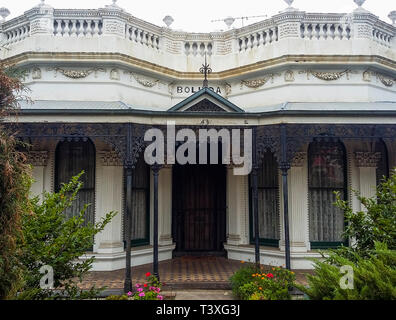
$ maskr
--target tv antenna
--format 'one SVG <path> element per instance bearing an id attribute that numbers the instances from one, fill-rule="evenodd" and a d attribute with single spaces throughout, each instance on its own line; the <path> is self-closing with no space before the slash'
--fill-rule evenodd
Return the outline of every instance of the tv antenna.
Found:
<path id="1" fill-rule="evenodd" d="M 212 20 L 211 22 L 218 22 L 223 21 L 227 26 L 229 30 L 235 21 L 236 20 L 241 20 L 242 24 L 242 27 L 244 27 L 244 21 L 247 20 L 254 18 L 268 17 L 266 16 L 268 15 L 259 15 L 255 16 L 248 16 L 234 17 L 230 17 L 230 16 L 223 19 Z"/>

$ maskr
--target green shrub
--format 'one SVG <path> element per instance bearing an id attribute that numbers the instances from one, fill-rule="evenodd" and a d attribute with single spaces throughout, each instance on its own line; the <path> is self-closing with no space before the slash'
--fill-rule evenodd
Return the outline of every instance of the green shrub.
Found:
<path id="1" fill-rule="evenodd" d="M 306 293 L 310 299 L 323 300 L 341 299 L 346 300 L 391 300 L 396 299 L 396 253 L 395 249 L 396 243 L 396 171 L 394 171 L 390 178 L 384 180 L 377 188 L 376 195 L 371 198 L 365 198 L 354 192 L 366 210 L 353 213 L 347 202 L 341 200 L 338 193 L 336 205 L 344 210 L 347 226 L 344 236 L 354 239 L 353 245 L 349 247 L 343 247 L 322 253 L 323 260 L 314 259 L 315 275 L 308 275 L 309 287 L 297 286 L 300 290 Z M 339 269 L 343 266 L 350 266 L 353 271 L 353 289 L 341 289 L 340 280 L 343 275 Z"/>
<path id="2" fill-rule="evenodd" d="M 159 281 L 157 277 L 149 272 L 147 273 L 146 274 L 147 282 L 143 284 L 136 284 L 136 292 L 133 296 L 134 301 L 135 300 L 163 300 L 163 296 L 161 293 L 161 289 L 162 285 Z M 129 296 L 133 293 L 129 292 L 128 294 Z"/>
<path id="3" fill-rule="evenodd" d="M 237 297 L 242 297 L 240 296 L 244 293 L 240 292 L 240 288 L 245 284 L 251 282 L 253 282 L 252 275 L 260 271 L 260 269 L 254 264 L 247 264 L 247 265 L 241 268 L 233 274 L 230 278 L 230 282 L 233 294 Z"/>
<path id="4" fill-rule="evenodd" d="M 129 297 L 126 295 L 111 295 L 107 297 L 106 296 L 105 300 L 129 300 Z"/>
<path id="5" fill-rule="evenodd" d="M 317 300 L 396 300 L 396 251 L 387 249 L 386 244 L 379 243 L 375 243 L 375 249 L 362 256 L 355 252 L 349 249 L 344 249 L 344 254 L 339 254 L 338 250 L 330 251 L 328 259 L 324 261 L 315 261 L 315 275 L 307 275 L 309 286 L 296 285 L 300 290 L 307 294 L 310 299 Z M 339 268 L 346 265 L 351 266 L 353 270 L 353 289 L 342 289 L 340 285 L 340 280 L 343 275 Z M 354 257 L 351 259 L 346 258 L 345 250 L 349 250 L 349 255 Z"/>
<path id="6" fill-rule="evenodd" d="M 22 218 L 22 228 L 24 239 L 20 244 L 21 255 L 20 260 L 24 267 L 24 284 L 22 292 L 18 295 L 18 299 L 59 299 L 67 297 L 69 299 L 83 299 L 95 297 L 101 290 L 94 287 L 87 291 L 83 291 L 78 288 L 77 280 L 81 281 L 84 275 L 92 268 L 92 264 L 95 258 L 91 257 L 85 260 L 77 260 L 86 253 L 86 248 L 92 247 L 95 235 L 103 230 L 116 213 L 108 213 L 99 223 L 85 225 L 84 216 L 88 203 L 78 215 L 68 219 L 64 213 L 66 209 L 70 207 L 82 185 L 79 179 L 82 173 L 74 177 L 67 184 L 63 184 L 61 190 L 57 193 L 45 193 L 43 201 L 40 205 L 38 197 L 32 200 L 32 212 L 25 212 Z M 39 285 L 43 275 L 40 271 L 41 266 L 49 266 L 53 268 L 54 276 L 53 288 L 44 289 Z"/>

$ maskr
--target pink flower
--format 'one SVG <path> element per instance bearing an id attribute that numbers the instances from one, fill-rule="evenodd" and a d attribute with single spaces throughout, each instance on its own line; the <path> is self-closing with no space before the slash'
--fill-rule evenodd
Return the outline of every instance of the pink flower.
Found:
<path id="1" fill-rule="evenodd" d="M 158 287 L 156 291 L 159 293 L 161 291 L 160 287 L 159 289 Z"/>
<path id="2" fill-rule="evenodd" d="M 136 287 L 139 288 L 140 286 L 140 284 L 136 284 Z"/>
<path id="3" fill-rule="evenodd" d="M 160 300 L 163 300 L 163 296 L 159 295 L 156 297 Z"/>
<path id="4" fill-rule="evenodd" d="M 139 292 L 143 292 L 143 288 L 138 288 L 137 291 Z"/>
<path id="5" fill-rule="evenodd" d="M 140 298 L 141 297 L 144 297 L 146 295 L 144 294 L 146 293 L 143 292 L 139 293 Z"/>
<path id="6" fill-rule="evenodd" d="M 128 296 L 132 296 L 132 292 L 130 290 L 127 294 Z"/>

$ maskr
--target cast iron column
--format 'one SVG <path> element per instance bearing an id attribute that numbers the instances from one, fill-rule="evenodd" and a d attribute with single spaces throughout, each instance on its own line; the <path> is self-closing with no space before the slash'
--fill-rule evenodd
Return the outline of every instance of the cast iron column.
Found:
<path id="1" fill-rule="evenodd" d="M 154 218 L 153 225 L 154 229 L 153 244 L 154 248 L 153 249 L 153 274 L 156 276 L 158 280 L 160 279 L 158 267 L 158 179 L 159 175 L 160 167 L 159 165 L 153 165 L 152 168 L 154 179 Z"/>
<path id="2" fill-rule="evenodd" d="M 289 228 L 288 205 L 288 171 L 290 168 L 290 163 L 287 156 L 287 139 L 286 126 L 281 124 L 281 161 L 280 166 L 282 177 L 283 202 L 284 224 L 285 249 L 286 261 L 286 268 L 290 270 L 291 267 L 290 262 L 290 247 Z"/>
<path id="3" fill-rule="evenodd" d="M 132 132 L 132 124 L 129 123 L 127 126 L 126 147 L 126 153 L 124 163 L 125 172 L 126 180 L 126 195 L 125 200 L 126 202 L 125 209 L 126 207 L 124 219 L 126 248 L 126 265 L 125 269 L 124 290 L 125 293 L 132 291 L 131 264 L 131 238 L 132 210 L 132 173 L 133 175 L 132 146 L 133 141 Z"/>
<path id="4" fill-rule="evenodd" d="M 126 293 L 132 290 L 131 267 L 131 224 L 132 218 L 131 220 L 132 206 L 132 170 L 134 170 L 130 167 L 125 168 L 126 178 L 126 201 L 125 224 L 125 230 L 126 252 L 126 268 L 125 272 L 124 291 Z"/>
<path id="5" fill-rule="evenodd" d="M 258 172 L 257 155 L 257 145 L 256 147 L 257 137 L 256 138 L 257 131 L 256 126 L 253 129 L 253 141 L 252 146 L 253 144 L 252 157 L 252 175 L 253 197 L 253 209 L 254 227 L 255 249 L 255 261 L 256 265 L 260 265 L 260 258 L 259 237 L 259 230 L 258 207 L 258 187 L 257 176 Z"/>

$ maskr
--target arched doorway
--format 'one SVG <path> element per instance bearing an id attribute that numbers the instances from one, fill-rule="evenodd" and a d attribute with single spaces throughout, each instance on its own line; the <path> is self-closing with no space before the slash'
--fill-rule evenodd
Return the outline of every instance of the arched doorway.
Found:
<path id="1" fill-rule="evenodd" d="M 180 165 L 176 164 L 173 168 L 172 232 L 176 245 L 174 256 L 191 255 L 225 255 L 223 244 L 226 239 L 226 167 L 222 164 L 190 165 Z"/>

